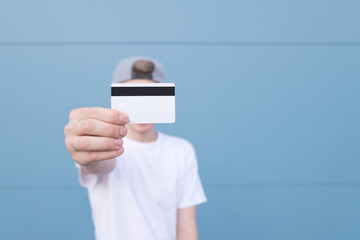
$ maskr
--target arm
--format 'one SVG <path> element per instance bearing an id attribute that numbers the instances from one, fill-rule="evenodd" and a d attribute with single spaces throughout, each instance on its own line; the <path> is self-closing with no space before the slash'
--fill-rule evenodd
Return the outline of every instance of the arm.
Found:
<path id="1" fill-rule="evenodd" d="M 178 209 L 177 226 L 177 240 L 197 240 L 198 238 L 198 233 L 196 221 L 196 206 L 191 206 L 193 207 L 181 208 L 183 209 Z"/>

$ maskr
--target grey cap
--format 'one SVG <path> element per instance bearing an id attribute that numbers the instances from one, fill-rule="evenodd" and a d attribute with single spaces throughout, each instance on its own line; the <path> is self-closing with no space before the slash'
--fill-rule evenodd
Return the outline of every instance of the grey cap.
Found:
<path id="1" fill-rule="evenodd" d="M 112 83 L 118 83 L 133 79 L 149 79 L 160 83 L 165 82 L 164 71 L 163 65 L 159 62 L 148 57 L 131 57 L 123 60 L 118 63 L 114 72 Z M 153 69 L 150 73 L 144 74 L 137 74 L 134 70 L 134 64 L 143 60 L 148 61 L 150 61 L 153 65 Z"/>

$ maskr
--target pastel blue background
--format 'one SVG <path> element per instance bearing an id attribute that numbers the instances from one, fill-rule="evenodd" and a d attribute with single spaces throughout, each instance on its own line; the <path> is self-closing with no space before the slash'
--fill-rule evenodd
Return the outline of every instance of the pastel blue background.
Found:
<path id="1" fill-rule="evenodd" d="M 167 0 L 97 1 L 52 1 L 44 0 L 26 1 L 0 0 L 0 162 L 0 239 L 94 239 L 89 205 L 86 190 L 79 186 L 72 160 L 64 145 L 63 128 L 67 124 L 69 110 L 83 106 L 110 106 L 109 90 L 113 69 L 120 59 L 136 55 L 147 55 L 164 62 L 167 80 L 177 85 L 177 123 L 172 125 L 158 125 L 159 130 L 189 139 L 196 147 L 202 179 L 209 202 L 197 208 L 200 239 L 292 240 L 339 239 L 360 239 L 360 16 L 360 1 L 260 0 L 196 0 L 171 1 Z"/>

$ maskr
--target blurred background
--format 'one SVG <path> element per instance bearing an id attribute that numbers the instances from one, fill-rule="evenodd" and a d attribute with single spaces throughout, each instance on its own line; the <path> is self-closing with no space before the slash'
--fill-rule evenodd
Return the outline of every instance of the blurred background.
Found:
<path id="1" fill-rule="evenodd" d="M 360 2 L 355 0 L 332 1 L 262 0 L 193 0 L 171 1 L 167 0 L 97 1 L 49 1 L 45 0 L 25 1 L 0 0 L 0 161 L 0 239 L 95 239 L 86 189 L 80 187 L 72 160 L 64 145 L 63 129 L 71 109 L 86 106 L 110 107 L 110 87 L 113 71 L 118 61 L 127 57 L 141 55 L 154 57 L 165 65 L 167 81 L 176 83 L 177 123 L 170 125 L 159 125 L 158 130 L 189 139 L 196 147 L 202 180 L 209 202 L 198 207 L 198 220 L 200 239 L 209 240 L 227 239 L 266 240 L 360 239 L 360 13 Z"/>

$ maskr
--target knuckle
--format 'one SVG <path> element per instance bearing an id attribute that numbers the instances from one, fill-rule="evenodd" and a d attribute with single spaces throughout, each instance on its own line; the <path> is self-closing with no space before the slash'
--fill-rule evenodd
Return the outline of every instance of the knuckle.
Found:
<path id="1" fill-rule="evenodd" d="M 96 118 L 101 108 L 99 107 L 94 107 L 90 108 L 86 108 L 85 113 L 86 117 L 89 118 Z"/>
<path id="2" fill-rule="evenodd" d="M 67 135 L 70 131 L 70 127 L 71 129 L 69 122 L 64 128 L 64 135 Z"/>
<path id="3" fill-rule="evenodd" d="M 113 151 L 109 153 L 107 157 L 108 157 L 108 159 L 114 158 L 118 155 L 116 155 L 116 151 Z"/>
<path id="4" fill-rule="evenodd" d="M 67 135 L 71 135 L 74 130 L 74 122 L 70 121 L 68 123 L 64 128 L 64 134 Z"/>
<path id="5" fill-rule="evenodd" d="M 96 152 L 89 152 L 88 157 L 90 161 L 94 161 L 98 160 L 98 153 Z"/>
<path id="6" fill-rule="evenodd" d="M 78 154 L 74 153 L 72 155 L 72 159 L 76 162 L 80 164 L 81 162 Z"/>
<path id="7" fill-rule="evenodd" d="M 119 121 L 120 114 L 117 110 L 111 109 L 110 110 L 110 114 L 111 118 L 114 123 L 118 123 Z"/>
<path id="8" fill-rule="evenodd" d="M 69 118 L 70 120 L 75 118 L 79 111 L 79 109 L 73 109 L 70 111 Z"/>
<path id="9" fill-rule="evenodd" d="M 86 133 L 90 133 L 93 128 L 93 122 L 89 119 L 85 119 L 87 120 L 82 120 L 80 124 L 80 131 Z"/>
<path id="10" fill-rule="evenodd" d="M 85 165 L 89 163 L 89 160 L 88 159 L 84 159 L 84 158 L 83 154 L 78 153 L 74 153 L 73 155 L 72 153 L 72 157 L 73 161 L 81 165 Z"/>
<path id="11" fill-rule="evenodd" d="M 94 117 L 96 113 L 95 112 L 95 108 L 88 108 L 84 111 L 87 112 L 85 114 L 87 118 L 94 118 Z"/>
<path id="12" fill-rule="evenodd" d="M 105 141 L 105 148 L 107 149 L 111 149 L 115 148 L 115 141 L 111 139 L 107 139 L 109 140 Z"/>
<path id="13" fill-rule="evenodd" d="M 115 158 L 119 156 L 118 151 L 113 151 L 110 153 L 109 154 L 108 158 L 110 159 Z"/>
<path id="14" fill-rule="evenodd" d="M 70 152 L 71 149 L 71 144 L 69 140 L 69 138 L 65 137 L 65 145 Z"/>
<path id="15" fill-rule="evenodd" d="M 112 136 L 117 136 L 119 135 L 119 131 L 117 127 L 113 125 L 112 125 L 108 127 L 108 131 L 111 137 Z"/>
<path id="16" fill-rule="evenodd" d="M 85 137 L 78 137 L 76 141 L 75 148 L 78 150 L 83 150 L 87 149 L 88 145 L 88 144 Z"/>

